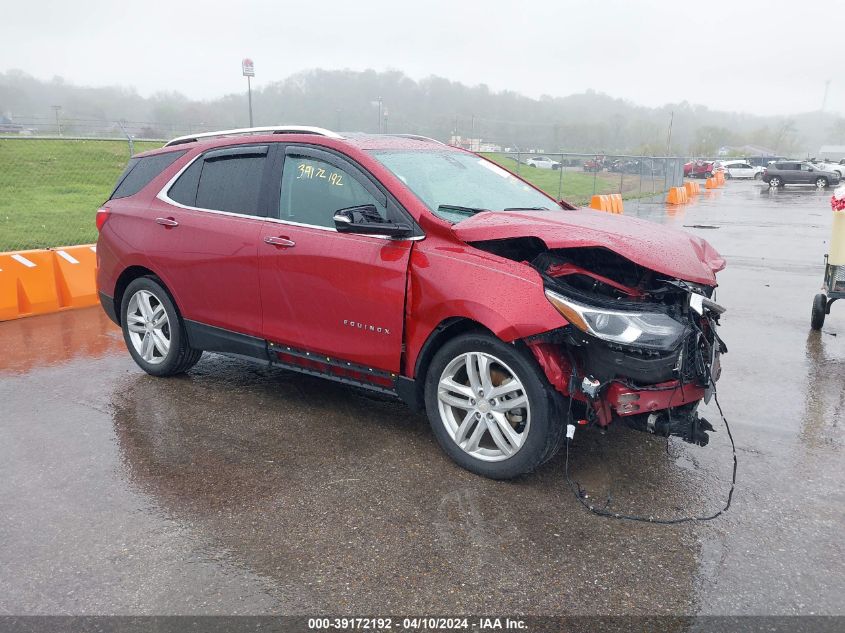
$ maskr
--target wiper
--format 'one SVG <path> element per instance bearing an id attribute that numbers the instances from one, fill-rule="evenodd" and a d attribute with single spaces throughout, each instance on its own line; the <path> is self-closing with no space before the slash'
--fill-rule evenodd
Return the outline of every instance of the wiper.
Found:
<path id="1" fill-rule="evenodd" d="M 472 215 L 479 213 L 488 211 L 488 209 L 468 207 L 464 206 L 447 204 L 442 204 L 437 207 L 438 211 L 452 211 L 462 213 L 466 213 Z"/>
<path id="2" fill-rule="evenodd" d="M 529 211 L 550 210 L 549 208 L 545 207 L 533 206 L 535 207 L 509 207 L 502 210 L 506 211 Z"/>

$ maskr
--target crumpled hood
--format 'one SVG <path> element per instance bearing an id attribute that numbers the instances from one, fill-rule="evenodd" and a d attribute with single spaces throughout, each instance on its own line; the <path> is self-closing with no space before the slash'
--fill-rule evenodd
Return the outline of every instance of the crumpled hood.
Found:
<path id="1" fill-rule="evenodd" d="M 541 239 L 549 249 L 592 247 L 606 248 L 644 267 L 674 278 L 712 286 L 716 285 L 715 273 L 725 268 L 725 261 L 707 241 L 696 236 L 649 221 L 585 209 L 571 211 L 539 211 L 483 212 L 455 224 L 452 229 L 457 238 L 467 243 L 531 236 Z"/>

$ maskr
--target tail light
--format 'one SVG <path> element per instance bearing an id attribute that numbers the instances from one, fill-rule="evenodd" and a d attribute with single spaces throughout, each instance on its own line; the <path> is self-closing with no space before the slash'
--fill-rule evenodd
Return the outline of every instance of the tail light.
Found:
<path id="1" fill-rule="evenodd" d="M 98 210 L 96 216 L 96 227 L 99 233 L 102 229 L 102 228 L 110 216 L 110 211 L 107 207 L 103 207 Z"/>

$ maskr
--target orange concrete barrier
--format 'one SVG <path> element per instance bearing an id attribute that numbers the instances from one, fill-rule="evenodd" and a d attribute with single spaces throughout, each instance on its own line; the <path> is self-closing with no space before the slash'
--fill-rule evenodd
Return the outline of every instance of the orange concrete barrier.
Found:
<path id="1" fill-rule="evenodd" d="M 700 192 L 700 186 L 698 182 L 687 181 L 684 186 L 687 192 L 688 198 L 690 198 L 694 195 L 698 195 Z"/>
<path id="2" fill-rule="evenodd" d="M 715 178 L 708 178 L 705 182 L 705 188 L 709 190 L 710 189 L 714 189 L 718 187 L 719 186 Z"/>
<path id="3" fill-rule="evenodd" d="M 682 204 L 688 202 L 689 198 L 685 187 L 673 187 L 668 190 L 667 195 L 666 202 L 669 204 Z"/>
<path id="4" fill-rule="evenodd" d="M 621 194 L 596 194 L 591 197 L 590 208 L 614 214 L 623 214 L 623 204 Z"/>
<path id="5" fill-rule="evenodd" d="M 609 203 L 606 196 L 597 194 L 591 197 L 590 208 L 597 210 L 604 211 L 608 211 Z"/>
<path id="6" fill-rule="evenodd" d="M 96 257 L 94 245 L 0 253 L 0 321 L 33 315 L 55 312 L 64 309 L 95 305 L 98 301 L 95 280 Z"/>
<path id="7" fill-rule="evenodd" d="M 58 268 L 56 276 L 59 300 L 61 307 L 87 307 L 98 303 L 95 274 L 96 264 L 96 258 L 95 247 L 85 245 L 52 250 Z"/>
<path id="8" fill-rule="evenodd" d="M 617 214 L 623 214 L 624 208 L 623 202 L 621 194 L 611 194 L 612 209 L 612 213 Z"/>

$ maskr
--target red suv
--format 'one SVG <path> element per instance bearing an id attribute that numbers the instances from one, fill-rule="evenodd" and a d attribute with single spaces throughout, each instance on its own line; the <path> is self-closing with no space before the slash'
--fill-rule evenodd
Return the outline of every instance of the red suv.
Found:
<path id="1" fill-rule="evenodd" d="M 440 446 L 462 467 L 492 478 L 510 478 L 533 470 L 556 453 L 569 423 L 605 427 L 620 420 L 637 429 L 706 444 L 709 424 L 695 412 L 719 375 L 719 356 L 726 349 L 715 331 L 722 308 L 710 300 L 723 259 L 705 240 L 649 222 L 578 208 L 553 199 L 520 178 L 478 155 L 422 137 L 395 135 L 340 135 L 320 128 L 282 127 L 239 130 L 183 137 L 132 159 L 108 202 L 98 211 L 98 287 L 103 308 L 121 328 L 131 357 L 150 375 L 168 376 L 189 370 L 206 351 L 232 354 L 399 397 L 416 410 L 425 410 Z"/>

